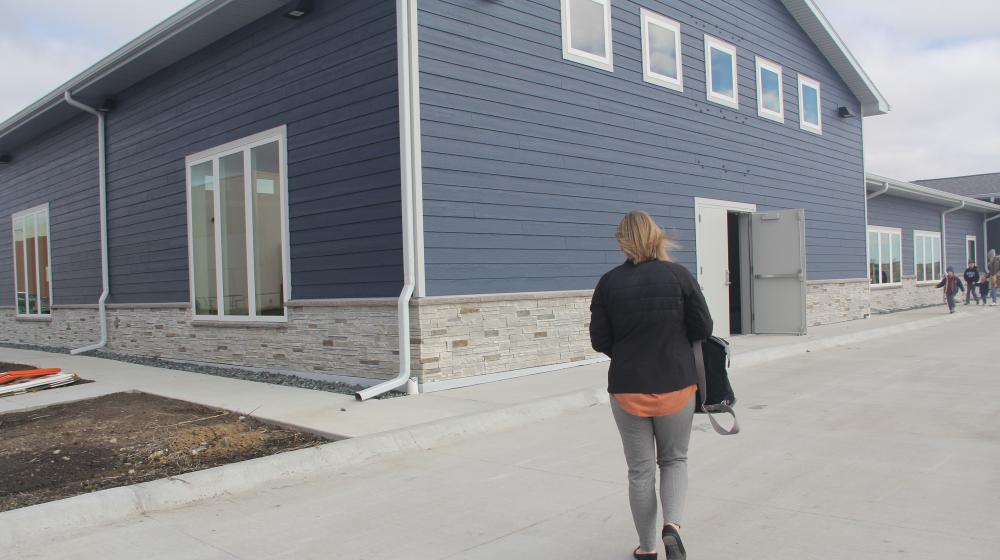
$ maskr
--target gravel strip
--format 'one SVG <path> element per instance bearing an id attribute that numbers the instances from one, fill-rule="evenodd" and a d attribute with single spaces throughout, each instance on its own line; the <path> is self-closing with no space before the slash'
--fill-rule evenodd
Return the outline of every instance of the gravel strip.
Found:
<path id="1" fill-rule="evenodd" d="M 98 351 L 82 354 L 95 357 L 146 366 L 191 372 L 243 380 L 351 395 L 364 388 L 363 386 L 333 381 L 318 380 L 291 374 L 266 371 L 256 371 L 230 367 L 211 366 L 172 361 L 156 358 L 138 357 Z M 5 347 L 65 354 L 69 353 L 69 349 L 53 347 L 4 343 L 0 346 Z M 405 396 L 402 392 L 392 391 L 375 398 L 381 399 Z"/>

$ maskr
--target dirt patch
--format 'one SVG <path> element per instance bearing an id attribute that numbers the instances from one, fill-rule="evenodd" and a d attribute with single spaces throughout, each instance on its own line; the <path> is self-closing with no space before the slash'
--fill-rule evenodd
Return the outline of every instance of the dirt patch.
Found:
<path id="1" fill-rule="evenodd" d="M 21 371 L 39 369 L 34 366 L 14 363 L 0 362 L 0 372 Z"/>
<path id="2" fill-rule="evenodd" d="M 324 438 L 261 422 L 237 413 L 140 393 L 119 393 L 88 400 L 57 405 L 31 411 L 0 415 L 0 512 L 108 488 L 133 484 L 324 443 Z"/>

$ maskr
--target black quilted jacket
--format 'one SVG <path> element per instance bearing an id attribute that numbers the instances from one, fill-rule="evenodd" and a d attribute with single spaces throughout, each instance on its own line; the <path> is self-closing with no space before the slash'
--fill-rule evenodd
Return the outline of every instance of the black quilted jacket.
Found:
<path id="1" fill-rule="evenodd" d="M 608 393 L 660 393 L 678 390 L 697 383 L 697 376 L 691 342 L 708 338 L 712 334 L 713 324 L 707 305 L 699 287 L 689 271 L 680 264 L 651 260 L 637 265 L 627 262 L 606 273 L 599 281 L 592 298 L 590 332 L 593 349 L 611 357 L 608 379 Z"/>

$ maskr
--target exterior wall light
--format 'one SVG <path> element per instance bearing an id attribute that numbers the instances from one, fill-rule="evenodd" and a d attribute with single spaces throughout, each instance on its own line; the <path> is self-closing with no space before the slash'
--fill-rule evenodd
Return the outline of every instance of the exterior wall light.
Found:
<path id="1" fill-rule="evenodd" d="M 842 106 L 838 108 L 838 113 L 841 118 L 852 118 L 856 116 L 852 110 L 846 106 Z"/>
<path id="2" fill-rule="evenodd" d="M 285 11 L 285 16 L 294 19 L 300 19 L 306 16 L 312 12 L 314 7 L 314 4 L 313 0 L 298 0 L 286 6 Z"/>

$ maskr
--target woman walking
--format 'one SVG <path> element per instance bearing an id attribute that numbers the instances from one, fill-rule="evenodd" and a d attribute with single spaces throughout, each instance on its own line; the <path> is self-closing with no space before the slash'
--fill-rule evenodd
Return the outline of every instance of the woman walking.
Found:
<path id="1" fill-rule="evenodd" d="M 655 559 L 657 555 L 657 497 L 655 482 L 657 466 L 660 472 L 660 492 L 664 521 L 660 534 L 670 560 L 682 560 L 687 557 L 679 533 L 683 517 L 687 487 L 687 453 L 695 404 L 697 374 L 691 342 L 708 338 L 712 332 L 712 320 L 699 286 L 686 268 L 671 261 L 668 251 L 675 245 L 647 213 L 633 210 L 623 218 L 617 228 L 616 239 L 627 260 L 603 276 L 595 289 L 591 306 L 590 334 L 593 348 L 612 358 L 607 378 L 613 415 L 621 435 L 628 471 L 630 506 L 640 542 L 632 555 L 638 559 Z"/>

